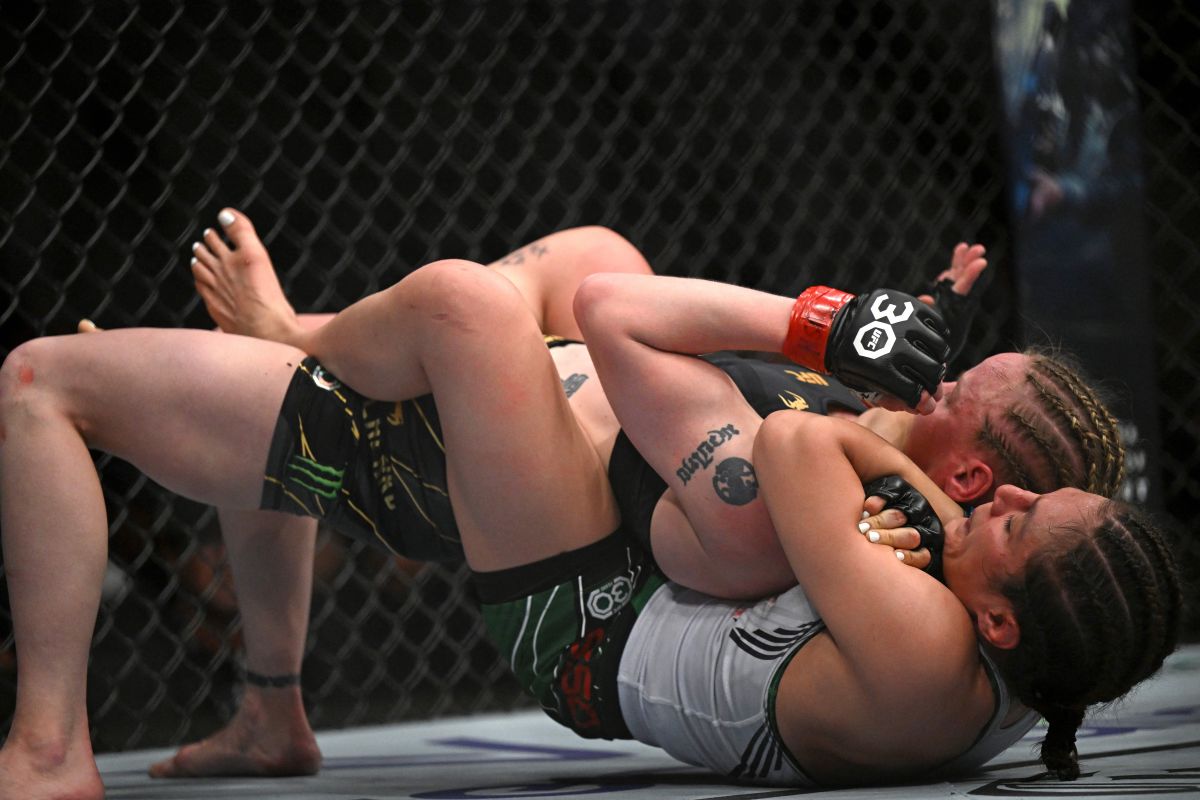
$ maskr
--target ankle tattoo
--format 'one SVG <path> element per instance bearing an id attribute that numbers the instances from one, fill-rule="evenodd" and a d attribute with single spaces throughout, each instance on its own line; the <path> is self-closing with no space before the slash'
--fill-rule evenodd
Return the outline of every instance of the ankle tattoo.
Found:
<path id="1" fill-rule="evenodd" d="M 285 688 L 299 685 L 301 681 L 301 675 L 296 673 L 277 675 L 265 675 L 246 669 L 244 673 L 245 682 L 260 688 Z"/>

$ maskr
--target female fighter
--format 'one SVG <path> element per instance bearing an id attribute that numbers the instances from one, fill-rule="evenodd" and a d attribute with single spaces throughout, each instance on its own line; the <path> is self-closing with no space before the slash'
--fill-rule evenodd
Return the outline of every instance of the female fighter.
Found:
<path id="1" fill-rule="evenodd" d="M 462 547 L 479 581 L 498 639 L 513 638 L 517 674 L 522 647 L 543 647 L 547 640 L 522 641 L 521 627 L 507 628 L 516 602 L 529 607 L 534 600 L 509 595 L 532 576 L 546 587 L 548 621 L 567 612 L 554 602 L 560 580 L 585 562 L 603 573 L 585 578 L 582 612 L 602 621 L 641 604 L 653 575 L 618 531 L 618 515 L 601 458 L 568 401 L 532 315 L 513 283 L 483 266 L 447 260 L 421 268 L 393 287 L 353 306 L 313 334 L 302 351 L 285 345 L 195 331 L 116 331 L 90 336 L 35 340 L 12 352 L 0 373 L 0 468 L 5 556 L 21 670 L 16 716 L 0 759 L 0 797 L 99 796 L 102 790 L 91 755 L 83 697 L 88 647 L 105 559 L 106 517 L 88 446 L 123 456 L 170 489 L 204 502 L 244 509 L 313 502 L 312 513 L 362 517 L 370 528 L 379 523 L 354 503 L 356 480 L 379 481 L 379 474 L 349 474 L 339 460 L 355 441 L 371 446 L 374 431 L 365 424 L 320 439 L 304 425 L 310 400 L 299 387 L 316 386 L 350 415 L 354 401 L 341 382 L 388 402 L 429 395 L 436 398 L 449 494 Z M 740 289 L 709 309 L 706 295 L 679 295 L 680 307 L 726 326 L 725 347 L 781 351 L 791 325 L 793 301 Z M 975 703 L 957 703 L 969 718 L 918 761 L 970 749 L 981 704 L 976 690 Z M 840 781 L 843 775 L 800 741 L 781 733 L 785 744 L 817 780 Z M 597 309 L 621 293 L 596 280 L 578 302 Z M 1147 665 L 1133 664 L 1120 673 L 1125 684 L 1143 678 Z M 898 774 L 897 758 L 878 758 L 879 777 Z M 771 508 L 773 522 L 785 534 L 791 518 Z M 707 333 L 682 350 L 711 348 Z M 729 443 L 747 441 L 737 419 Z M 557 650 L 563 659 L 581 651 L 569 643 Z M 1081 674 L 1109 674 L 1084 664 Z M 1116 661 L 1133 649 L 1111 649 Z M 1170 571 L 1151 563 L 1150 576 Z M 931 602 L 930 619 L 942 618 Z"/>

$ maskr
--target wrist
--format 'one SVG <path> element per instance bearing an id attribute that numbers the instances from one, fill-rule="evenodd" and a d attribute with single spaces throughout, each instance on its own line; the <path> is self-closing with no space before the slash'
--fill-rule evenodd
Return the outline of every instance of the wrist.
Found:
<path id="1" fill-rule="evenodd" d="M 783 355 L 800 365 L 822 372 L 828 372 L 825 363 L 826 349 L 834 318 L 839 310 L 856 296 L 824 285 L 806 288 L 797 298 L 793 306 L 787 334 L 782 351 Z"/>

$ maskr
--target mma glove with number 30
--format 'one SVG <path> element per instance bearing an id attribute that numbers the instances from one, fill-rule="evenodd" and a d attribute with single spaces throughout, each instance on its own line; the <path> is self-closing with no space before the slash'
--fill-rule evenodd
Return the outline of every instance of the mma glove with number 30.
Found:
<path id="1" fill-rule="evenodd" d="M 826 287 L 817 286 L 804 290 L 794 305 L 782 354 L 803 366 L 832 374 L 849 387 L 866 395 L 890 394 L 915 409 L 924 390 L 933 396 L 945 372 L 950 348 L 947 343 L 949 332 L 940 313 L 911 295 L 894 290 L 878 290 L 857 296 Z"/>

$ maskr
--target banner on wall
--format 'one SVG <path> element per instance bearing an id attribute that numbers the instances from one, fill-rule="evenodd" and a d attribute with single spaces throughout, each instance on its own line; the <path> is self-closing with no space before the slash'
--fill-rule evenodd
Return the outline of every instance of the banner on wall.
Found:
<path id="1" fill-rule="evenodd" d="M 994 40 L 1003 100 L 1020 317 L 1026 343 L 1060 346 L 1076 355 L 1090 374 L 1112 390 L 1127 451 L 1127 477 L 1120 493 L 1124 499 L 1156 507 L 1161 501 L 1158 449 L 1157 410 L 1148 265 L 1144 239 L 1140 135 L 1128 6 L 1124 0 L 995 0 Z"/>

